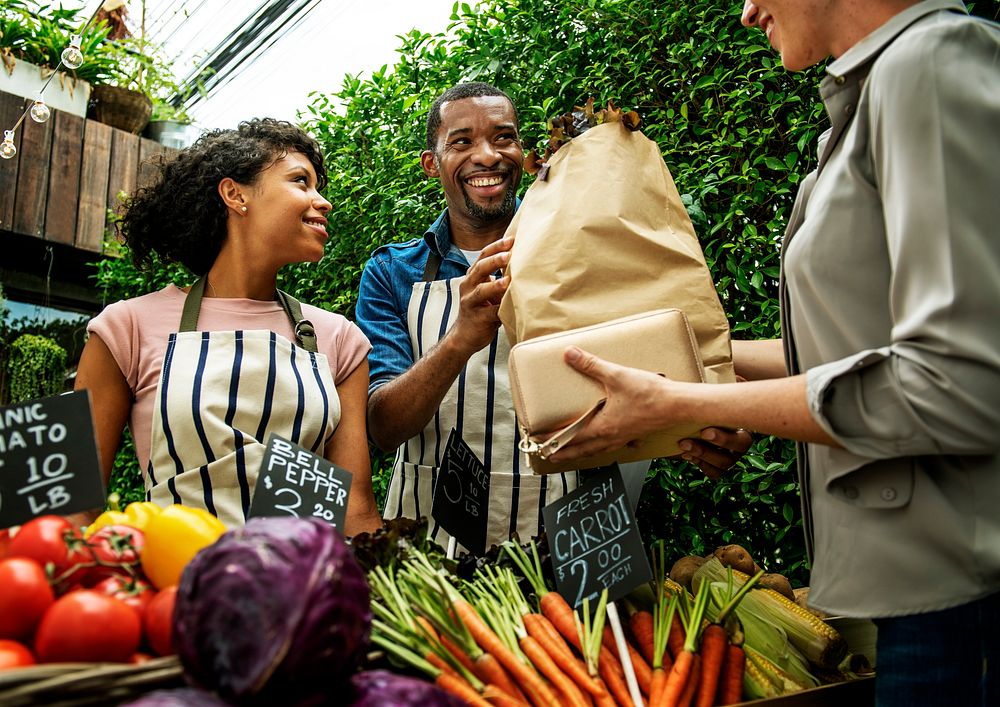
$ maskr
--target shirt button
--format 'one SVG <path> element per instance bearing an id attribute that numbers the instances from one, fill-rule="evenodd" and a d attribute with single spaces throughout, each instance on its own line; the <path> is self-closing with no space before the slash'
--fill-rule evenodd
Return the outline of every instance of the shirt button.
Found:
<path id="1" fill-rule="evenodd" d="M 884 487 L 880 492 L 881 499 L 887 502 L 890 502 L 896 499 L 897 493 L 894 488 L 890 487 Z"/>
<path id="2" fill-rule="evenodd" d="M 834 80 L 837 85 L 843 85 L 846 81 L 846 77 L 842 75 L 840 76 L 836 76 Z"/>
<path id="3" fill-rule="evenodd" d="M 843 491 L 846 498 L 853 500 L 858 498 L 860 494 L 857 487 L 851 486 L 846 486 Z"/>
<path id="4" fill-rule="evenodd" d="M 855 108 L 853 104 L 848 104 L 844 109 L 844 114 L 847 116 L 851 116 L 853 113 Z"/>

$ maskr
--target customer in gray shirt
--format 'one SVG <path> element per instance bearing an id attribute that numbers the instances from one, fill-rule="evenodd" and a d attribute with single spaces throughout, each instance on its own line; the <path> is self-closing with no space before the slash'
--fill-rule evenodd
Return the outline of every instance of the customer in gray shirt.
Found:
<path id="1" fill-rule="evenodd" d="M 610 364 L 578 350 L 568 349 L 565 360 L 605 385 L 609 402 L 583 433 L 553 459 L 565 460 L 619 446 L 669 424 L 697 420 L 799 440 L 799 468 L 805 526 L 812 564 L 810 602 L 828 612 L 877 620 L 878 705 L 1000 705 L 1000 58 L 1000 26 L 970 17 L 958 0 L 746 0 L 742 22 L 763 29 L 788 70 L 801 70 L 833 56 L 820 89 L 832 126 L 820 139 L 818 168 L 803 181 L 782 247 L 782 342 L 733 342 L 737 372 L 752 382 L 728 385 L 685 384 Z"/>

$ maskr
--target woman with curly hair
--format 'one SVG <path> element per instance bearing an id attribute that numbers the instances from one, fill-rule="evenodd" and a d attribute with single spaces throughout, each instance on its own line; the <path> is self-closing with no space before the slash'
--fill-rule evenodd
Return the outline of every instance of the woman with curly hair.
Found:
<path id="1" fill-rule="evenodd" d="M 150 294 L 112 304 L 92 320 L 76 378 L 76 388 L 90 391 L 103 474 L 108 478 L 127 421 L 133 434 L 148 498 L 163 505 L 178 503 L 206 508 L 230 526 L 244 523 L 269 435 L 274 433 L 322 456 L 353 474 L 344 533 L 351 535 L 381 526 L 373 496 L 365 420 L 367 399 L 369 342 L 357 327 L 342 316 L 300 303 L 276 288 L 277 273 L 284 264 L 318 261 L 323 256 L 329 203 L 320 193 L 327 177 L 318 144 L 293 124 L 265 118 L 241 123 L 237 129 L 211 131 L 163 165 L 154 185 L 139 190 L 128 203 L 119 229 L 138 267 L 148 266 L 155 259 L 181 263 L 200 278 L 188 289 L 171 285 Z"/>

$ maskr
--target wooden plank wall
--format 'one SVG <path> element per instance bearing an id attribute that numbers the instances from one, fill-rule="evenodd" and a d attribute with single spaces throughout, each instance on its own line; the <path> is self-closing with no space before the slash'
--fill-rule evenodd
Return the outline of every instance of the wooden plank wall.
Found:
<path id="1" fill-rule="evenodd" d="M 109 227 L 108 210 L 118 210 L 120 193 L 128 194 L 151 178 L 152 170 L 142 162 L 155 154 L 175 151 L 151 140 L 53 109 L 50 120 L 40 125 L 27 117 L 15 133 L 16 156 L 9 160 L 0 160 L 0 231 L 9 231 L 98 253 L 102 251 L 105 232 Z M 27 106 L 25 99 L 0 91 L 0 131 L 11 129 Z"/>

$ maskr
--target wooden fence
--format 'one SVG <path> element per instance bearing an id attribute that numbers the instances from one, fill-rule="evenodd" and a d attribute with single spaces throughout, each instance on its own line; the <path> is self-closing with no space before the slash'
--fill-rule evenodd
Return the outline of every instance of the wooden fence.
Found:
<path id="1" fill-rule="evenodd" d="M 154 154 L 174 151 L 151 140 L 54 109 L 47 123 L 38 124 L 27 117 L 15 133 L 16 156 L 9 160 L 0 160 L 0 231 L 8 231 L 97 253 L 102 251 L 109 209 L 115 210 L 119 204 L 119 194 L 131 192 L 148 181 L 150 169 L 143 163 Z M 0 91 L 0 130 L 10 129 L 25 110 L 26 99 Z"/>

